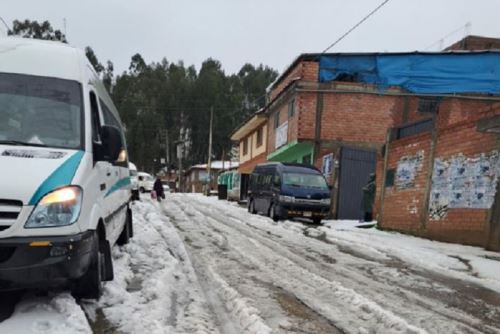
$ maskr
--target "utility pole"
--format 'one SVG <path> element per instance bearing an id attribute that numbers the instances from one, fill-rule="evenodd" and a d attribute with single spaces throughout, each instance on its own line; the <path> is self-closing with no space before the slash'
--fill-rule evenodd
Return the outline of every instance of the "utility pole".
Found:
<path id="1" fill-rule="evenodd" d="M 165 152 L 166 166 L 168 167 L 170 166 L 170 162 L 169 145 L 169 136 L 168 129 L 164 129 L 165 143 Z"/>
<path id="2" fill-rule="evenodd" d="M 208 155 L 207 174 L 207 184 L 206 195 L 209 196 L 210 192 L 211 171 L 211 164 L 212 146 L 212 142 L 213 122 L 213 107 L 211 107 L 210 112 L 210 118 L 209 139 Z"/>
<path id="3" fill-rule="evenodd" d="M 179 180 L 179 192 L 183 192 L 184 190 L 183 185 L 184 187 L 183 176 L 183 161 L 184 151 L 185 141 L 184 134 L 185 136 L 184 121 L 184 114 L 182 110 L 180 119 L 181 121 L 181 125 L 179 137 L 180 137 L 178 142 L 177 143 L 177 157 L 179 162 L 178 166 Z"/>

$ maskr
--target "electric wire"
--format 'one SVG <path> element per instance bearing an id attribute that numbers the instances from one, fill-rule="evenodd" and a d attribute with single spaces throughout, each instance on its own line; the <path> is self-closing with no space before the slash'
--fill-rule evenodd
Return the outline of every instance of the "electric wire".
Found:
<path id="1" fill-rule="evenodd" d="M 391 0 L 385 0 L 378 6 L 352 27 L 329 46 L 324 50 L 320 53 L 322 54 L 326 53 L 326 52 L 337 44 L 350 34 L 353 31 L 374 14 L 390 1 Z"/>

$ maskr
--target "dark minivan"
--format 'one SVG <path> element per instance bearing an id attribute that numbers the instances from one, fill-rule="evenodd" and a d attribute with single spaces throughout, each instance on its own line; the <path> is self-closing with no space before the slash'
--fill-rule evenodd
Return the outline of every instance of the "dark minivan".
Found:
<path id="1" fill-rule="evenodd" d="M 282 219 L 297 217 L 309 218 L 316 224 L 320 223 L 322 219 L 328 216 L 330 207 L 330 190 L 324 177 L 319 170 L 312 166 L 308 165 L 293 163 L 284 163 L 274 162 L 257 165 L 251 175 L 249 191 L 248 210 L 252 213 L 261 212 L 268 215 L 275 221 Z"/>

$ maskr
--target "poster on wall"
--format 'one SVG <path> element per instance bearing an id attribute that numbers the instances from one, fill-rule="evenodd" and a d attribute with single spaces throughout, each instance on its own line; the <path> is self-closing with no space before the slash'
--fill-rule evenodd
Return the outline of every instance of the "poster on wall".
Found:
<path id="1" fill-rule="evenodd" d="M 322 174 L 326 177 L 331 176 L 332 172 L 333 164 L 333 153 L 323 156 L 322 161 Z"/>
<path id="2" fill-rule="evenodd" d="M 495 197 L 496 187 L 500 173 L 500 162 L 497 150 L 486 154 L 481 154 L 475 157 L 468 158 L 461 154 L 452 157 L 447 160 L 439 158 L 435 159 L 432 180 L 432 186 L 430 200 L 430 217 L 435 220 L 444 218 L 449 208 L 489 209 L 492 205 Z"/>
<path id="3" fill-rule="evenodd" d="M 286 144 L 288 140 L 287 138 L 288 130 L 288 121 L 281 125 L 276 129 L 275 142 L 275 148 L 278 148 Z"/>
<path id="4" fill-rule="evenodd" d="M 399 160 L 396 171 L 395 179 L 395 183 L 398 189 L 401 190 L 411 188 L 414 186 L 415 179 L 417 174 L 421 169 L 424 153 L 423 151 L 419 151 L 416 155 L 412 155 L 404 156 Z"/>

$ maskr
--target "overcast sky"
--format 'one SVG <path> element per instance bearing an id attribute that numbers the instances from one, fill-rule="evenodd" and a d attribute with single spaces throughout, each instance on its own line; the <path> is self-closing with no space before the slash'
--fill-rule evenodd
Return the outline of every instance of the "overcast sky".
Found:
<path id="1" fill-rule="evenodd" d="M 281 71 L 301 52 L 320 52 L 379 4 L 381 0 L 143 0 L 0 0 L 0 15 L 9 25 L 15 19 L 49 20 L 55 28 L 63 30 L 63 18 L 67 23 L 67 37 L 71 44 L 78 47 L 92 46 L 101 62 L 113 60 L 116 73 L 127 69 L 132 55 L 138 52 L 149 62 L 158 61 L 165 57 L 170 61 L 183 60 L 185 64 L 199 66 L 204 59 L 211 57 L 220 60 L 227 73 L 237 72 L 244 63 L 265 64 Z M 391 0 L 378 12 L 334 48 L 331 52 L 388 51 L 402 51 L 423 50 L 432 45 L 431 51 L 438 50 L 439 40 L 454 31 L 459 30 L 444 40 L 444 46 L 448 45 L 464 36 L 466 23 L 470 22 L 470 34 L 500 37 L 500 0 Z M 0 26 L 0 35 L 4 33 L 5 27 Z"/>

